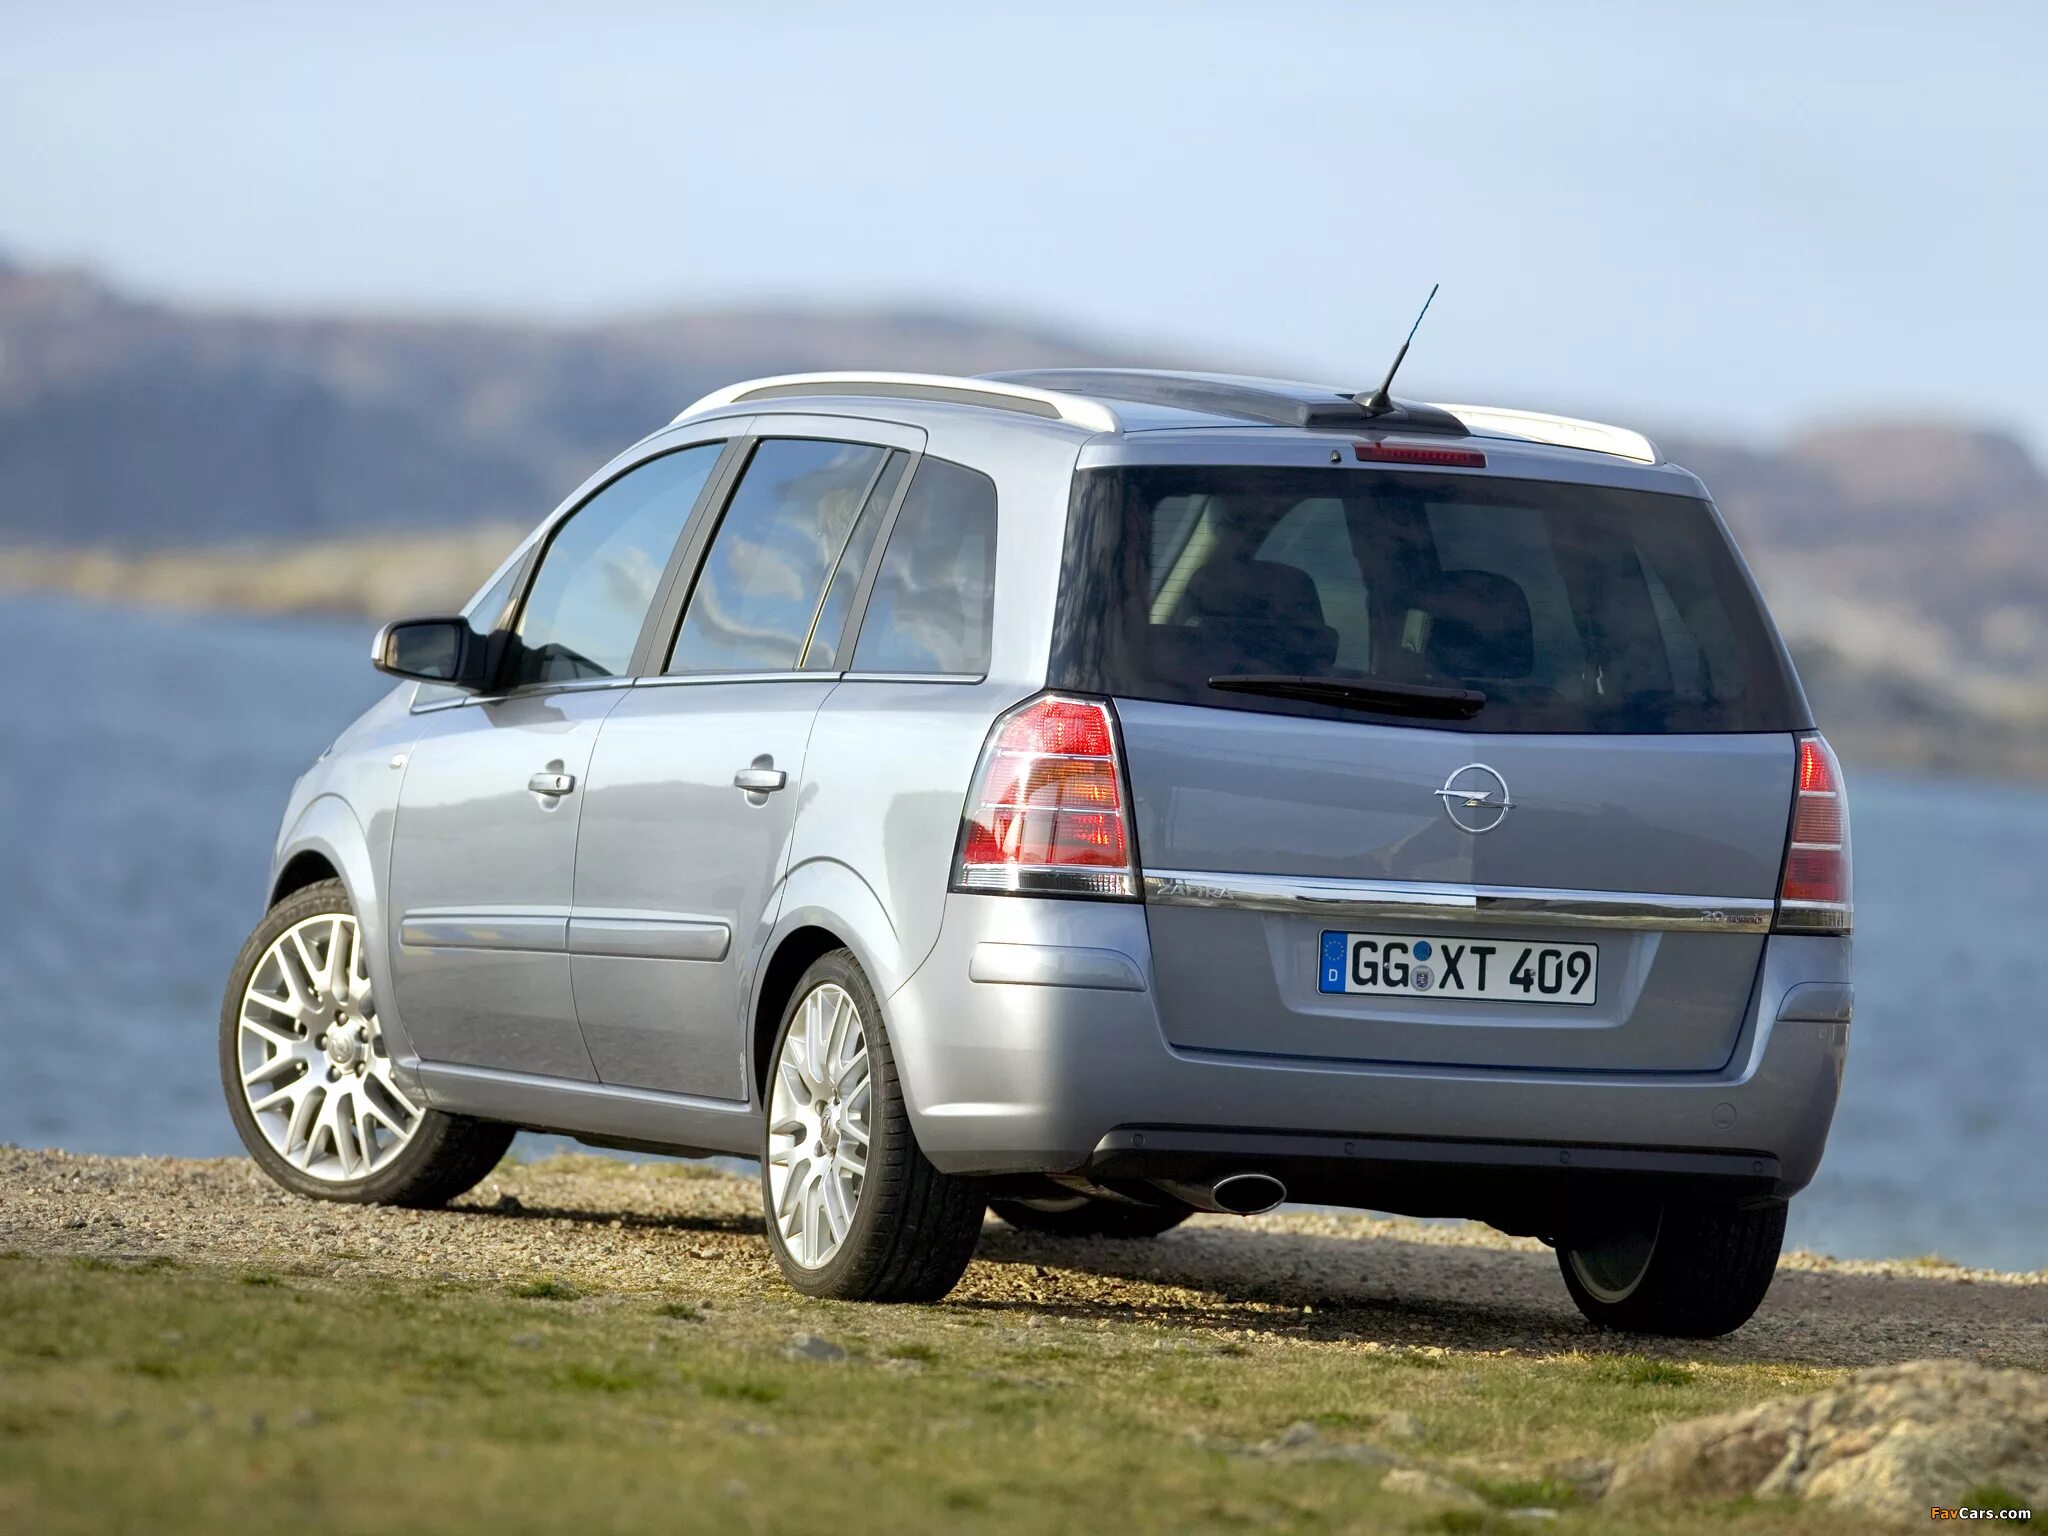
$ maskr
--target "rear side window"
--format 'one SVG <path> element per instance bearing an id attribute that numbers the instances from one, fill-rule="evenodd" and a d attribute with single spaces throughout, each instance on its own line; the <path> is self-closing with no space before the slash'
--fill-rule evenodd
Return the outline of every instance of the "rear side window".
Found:
<path id="1" fill-rule="evenodd" d="M 1477 731 L 1653 733 L 1796 730 L 1810 723 L 1754 591 L 1708 504 L 1685 496 L 1502 478 L 1333 469 L 1165 466 L 1088 471 L 1078 476 L 1054 641 L 1053 685 L 1121 696 L 1281 713 L 1300 713 Z M 1485 701 L 1466 718 L 1417 717 L 1406 710 L 1307 700 L 1260 691 L 1274 678 L 1479 692 Z"/>
<path id="2" fill-rule="evenodd" d="M 985 474 L 942 460 L 925 458 L 915 472 L 879 567 L 852 661 L 854 672 L 981 675 L 989 669 L 996 526 L 996 486 Z"/>
<path id="3" fill-rule="evenodd" d="M 835 671 L 843 669 L 842 651 L 852 641 L 845 629 L 875 541 L 902 480 L 910 455 L 899 451 L 892 453 L 837 561 L 801 664 L 805 670 Z"/>
<path id="4" fill-rule="evenodd" d="M 670 673 L 779 672 L 797 668 L 828 581 L 889 451 L 881 447 L 813 439 L 768 439 L 758 444 L 720 523 L 691 594 L 667 669 Z"/>
<path id="5" fill-rule="evenodd" d="M 646 462 L 602 488 L 558 527 L 542 557 L 514 627 L 516 643 L 507 661 L 509 686 L 548 684 L 625 674 L 655 592 L 686 521 L 724 449 L 723 442 L 690 447 Z"/>

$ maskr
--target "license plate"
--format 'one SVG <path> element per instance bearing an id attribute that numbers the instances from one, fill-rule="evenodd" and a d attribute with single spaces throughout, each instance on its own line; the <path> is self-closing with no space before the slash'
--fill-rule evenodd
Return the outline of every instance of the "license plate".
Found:
<path id="1" fill-rule="evenodd" d="M 1322 993 L 1412 996 L 1435 995 L 1468 1000 L 1589 1006 L 1597 1000 L 1597 945 L 1329 932 L 1322 933 L 1319 988 Z"/>

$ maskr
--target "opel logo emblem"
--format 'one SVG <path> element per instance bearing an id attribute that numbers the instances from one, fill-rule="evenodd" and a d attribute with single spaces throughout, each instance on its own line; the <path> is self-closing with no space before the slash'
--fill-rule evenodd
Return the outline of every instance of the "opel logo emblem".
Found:
<path id="1" fill-rule="evenodd" d="M 1445 811 L 1452 822 L 1464 831 L 1477 835 L 1496 829 L 1514 806 L 1504 779 L 1496 770 L 1482 763 L 1472 763 L 1457 769 L 1434 794 L 1442 800 Z"/>

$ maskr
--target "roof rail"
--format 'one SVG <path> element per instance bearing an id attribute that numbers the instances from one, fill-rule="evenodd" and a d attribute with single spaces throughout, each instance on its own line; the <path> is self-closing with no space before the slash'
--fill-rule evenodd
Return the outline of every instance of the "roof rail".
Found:
<path id="1" fill-rule="evenodd" d="M 1096 432 L 1121 432 L 1121 424 L 1114 411 L 1102 403 L 1062 392 L 994 380 L 912 373 L 878 372 L 822 372 L 769 377 L 731 384 L 696 401 L 675 418 L 676 423 L 711 409 L 756 401 L 817 396 L 856 396 L 915 399 L 1012 411 L 1060 421 Z"/>
<path id="2" fill-rule="evenodd" d="M 1439 409 L 1412 401 L 1396 401 L 1380 416 L 1369 416 L 1360 403 L 1361 392 L 1274 379 L 1154 370 L 1090 368 L 1018 371 L 984 376 L 994 381 L 1197 412 L 1286 427 L 1343 427 L 1466 435 L 1466 427 Z"/>
<path id="3" fill-rule="evenodd" d="M 1457 418 L 1474 434 L 1512 437 L 1553 445 L 1599 452 L 1651 464 L 1662 461 L 1656 446 L 1643 434 L 1623 427 L 1545 413 L 1494 407 L 1443 404 L 1437 407 Z"/>

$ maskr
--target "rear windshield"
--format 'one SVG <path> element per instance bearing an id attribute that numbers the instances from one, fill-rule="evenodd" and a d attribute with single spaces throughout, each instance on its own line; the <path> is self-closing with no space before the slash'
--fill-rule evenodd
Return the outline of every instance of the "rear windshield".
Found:
<path id="1" fill-rule="evenodd" d="M 1811 724 L 1752 586 L 1707 502 L 1685 496 L 1471 475 L 1264 467 L 1148 466 L 1086 471 L 1077 476 L 1054 645 L 1052 685 L 1133 698 L 1489 732 L 1660 733 L 1785 731 Z"/>

